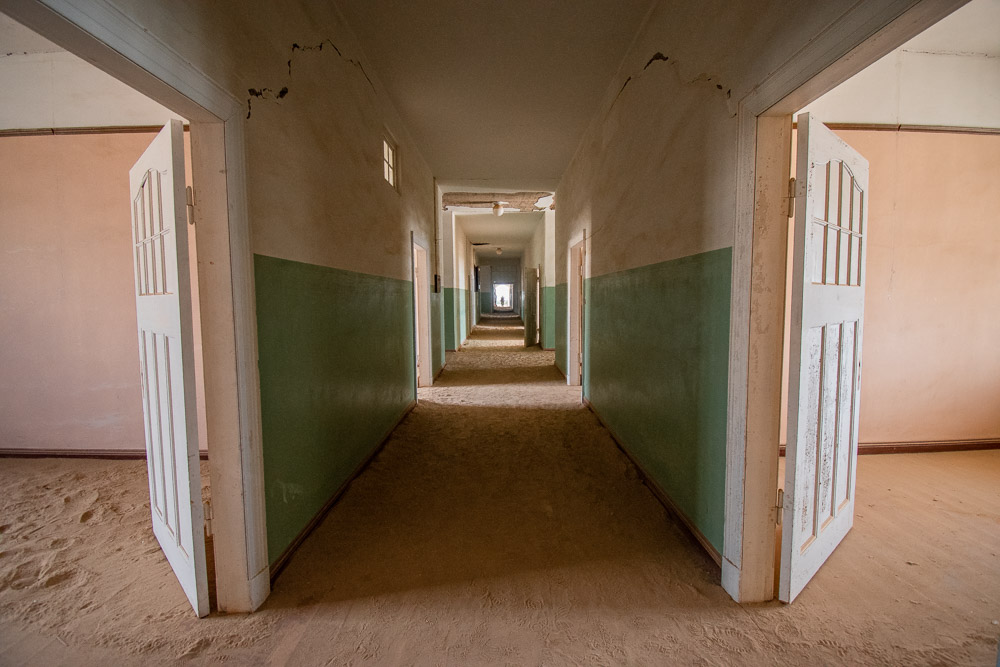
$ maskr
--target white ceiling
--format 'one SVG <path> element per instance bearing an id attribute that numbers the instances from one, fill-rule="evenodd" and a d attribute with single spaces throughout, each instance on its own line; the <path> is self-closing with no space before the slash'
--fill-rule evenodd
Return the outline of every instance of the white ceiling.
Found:
<path id="1" fill-rule="evenodd" d="M 1000 0 L 973 0 L 971 2 L 914 38 L 901 47 L 904 50 L 943 54 L 982 55 L 1000 58 Z"/>
<path id="2" fill-rule="evenodd" d="M 123 126 L 159 126 L 174 118 L 183 118 L 81 59 L 12 20 L 4 14 L 0 15 L 0 130 L 9 130 Z"/>
<path id="3" fill-rule="evenodd" d="M 974 0 L 802 109 L 829 123 L 847 123 L 992 128 L 1000 128 L 1000 0 Z"/>
<path id="4" fill-rule="evenodd" d="M 437 0 L 433 2 L 401 2 L 397 0 L 336 0 L 441 186 L 479 186 L 497 189 L 554 190 L 621 61 L 653 1 L 649 0 L 605 0 L 594 2 L 515 0 L 485 3 L 462 0 Z"/>
<path id="5" fill-rule="evenodd" d="M 38 53 L 50 53 L 63 52 L 62 48 L 15 22 L 4 14 L 0 13 L 0 56 L 24 55 Z"/>
<path id="6" fill-rule="evenodd" d="M 486 213 L 465 215 L 456 215 L 456 221 L 463 229 L 469 241 L 473 243 L 485 242 L 489 245 L 476 247 L 476 252 L 495 254 L 497 247 L 502 247 L 504 256 L 519 256 L 528 246 L 539 224 L 543 224 L 545 213 L 506 213 L 499 217 Z"/>

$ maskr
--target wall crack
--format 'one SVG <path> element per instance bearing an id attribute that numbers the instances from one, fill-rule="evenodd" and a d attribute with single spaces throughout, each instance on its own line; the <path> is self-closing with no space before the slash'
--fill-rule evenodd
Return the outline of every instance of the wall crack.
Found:
<path id="1" fill-rule="evenodd" d="M 293 72 L 293 63 L 297 52 L 317 51 L 322 52 L 324 48 L 328 50 L 332 49 L 338 57 L 358 69 L 374 92 L 377 92 L 374 83 L 365 70 L 362 63 L 358 60 L 346 57 L 336 44 L 331 39 L 327 38 L 314 45 L 302 45 L 295 43 L 291 44 L 290 56 L 287 62 L 288 76 L 290 80 Z M 275 93 L 273 89 L 266 87 L 248 89 L 247 107 L 248 107 L 247 120 L 252 116 L 252 102 L 253 98 L 268 100 L 281 100 L 290 92 L 288 86 L 284 86 Z"/>
<path id="2" fill-rule="evenodd" d="M 655 63 L 662 62 L 675 67 L 678 67 L 678 62 L 658 51 L 648 59 L 641 72 L 629 76 L 628 75 L 608 109 L 605 116 L 609 115 L 621 97 L 628 85 L 637 77 L 648 70 Z M 727 102 L 731 97 L 731 89 L 718 82 L 719 78 L 713 75 L 703 73 L 692 79 L 688 80 L 679 77 L 682 82 L 687 85 L 692 85 L 700 83 L 715 83 L 715 89 L 725 94 Z M 731 116 L 735 116 L 735 113 L 730 113 Z"/>

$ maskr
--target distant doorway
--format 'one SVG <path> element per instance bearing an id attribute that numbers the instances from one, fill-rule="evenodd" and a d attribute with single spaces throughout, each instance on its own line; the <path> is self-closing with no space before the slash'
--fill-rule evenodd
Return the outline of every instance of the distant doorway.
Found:
<path id="1" fill-rule="evenodd" d="M 513 283 L 500 283 L 493 286 L 493 305 L 494 311 L 503 312 L 513 312 Z"/>

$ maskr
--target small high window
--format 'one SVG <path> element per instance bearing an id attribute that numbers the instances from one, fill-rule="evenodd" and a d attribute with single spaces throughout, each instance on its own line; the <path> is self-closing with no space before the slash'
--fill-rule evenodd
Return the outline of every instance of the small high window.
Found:
<path id="1" fill-rule="evenodd" d="M 383 137 L 383 162 L 384 178 L 393 188 L 397 188 L 398 177 L 397 170 L 397 147 L 390 139 Z"/>

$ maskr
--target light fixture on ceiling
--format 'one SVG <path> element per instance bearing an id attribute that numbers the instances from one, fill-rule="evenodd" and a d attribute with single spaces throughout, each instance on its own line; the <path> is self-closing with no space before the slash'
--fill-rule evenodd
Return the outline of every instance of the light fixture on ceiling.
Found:
<path id="1" fill-rule="evenodd" d="M 499 257 L 499 255 L 502 255 L 502 249 L 503 248 L 499 247 L 496 249 L 496 253 Z"/>
<path id="2" fill-rule="evenodd" d="M 505 210 L 504 206 L 501 203 L 497 202 L 493 204 L 492 211 L 495 216 L 499 217 L 503 215 Z"/>

